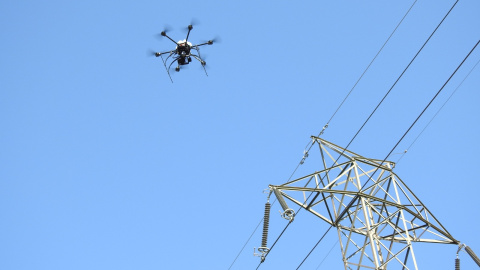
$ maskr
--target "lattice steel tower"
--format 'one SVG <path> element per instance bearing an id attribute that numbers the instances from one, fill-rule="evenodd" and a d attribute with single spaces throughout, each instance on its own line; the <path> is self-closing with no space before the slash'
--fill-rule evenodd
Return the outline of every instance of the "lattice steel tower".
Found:
<path id="1" fill-rule="evenodd" d="M 321 170 L 280 185 L 269 185 L 270 191 L 275 194 L 284 211 L 282 216 L 287 219 L 294 219 L 294 211 L 287 206 L 287 201 L 291 202 L 306 210 L 337 229 L 345 269 L 418 269 L 412 242 L 420 242 L 454 244 L 460 245 L 459 241 L 454 238 L 398 176 L 392 170 L 395 164 L 393 162 L 367 158 L 340 147 L 323 139 L 312 136 L 314 148 L 318 147 L 321 158 Z M 264 251 L 268 252 L 265 241 Z"/>

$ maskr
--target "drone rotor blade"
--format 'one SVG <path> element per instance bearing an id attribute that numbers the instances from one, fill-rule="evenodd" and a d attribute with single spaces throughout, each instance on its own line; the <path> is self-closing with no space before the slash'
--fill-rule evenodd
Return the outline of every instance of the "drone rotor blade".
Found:
<path id="1" fill-rule="evenodd" d="M 199 25 L 199 21 L 197 19 L 193 18 L 192 18 L 189 25 L 188 26 L 183 28 L 182 30 L 185 32 L 187 32 L 193 29 L 194 27 Z"/>
<path id="2" fill-rule="evenodd" d="M 159 34 L 155 35 L 156 37 L 162 40 L 163 39 L 166 37 L 167 38 L 176 44 L 178 43 L 175 41 L 170 37 L 169 37 L 167 33 L 170 31 L 171 27 L 167 26 L 165 26 L 163 31 Z"/>
<path id="3" fill-rule="evenodd" d="M 163 40 L 165 36 L 166 35 L 170 32 L 172 28 L 168 25 L 166 25 L 162 28 L 164 29 L 159 33 L 155 34 L 155 37 L 160 40 Z"/>
<path id="4" fill-rule="evenodd" d="M 161 31 L 160 35 L 163 36 L 164 36 L 171 31 L 172 28 L 168 25 L 165 25 L 163 29 L 163 31 Z"/>
<path id="5" fill-rule="evenodd" d="M 204 66 L 205 66 L 208 58 L 208 55 L 204 54 L 201 54 L 201 57 L 200 55 L 198 56 L 201 61 L 199 62 Z"/>
<path id="6" fill-rule="evenodd" d="M 190 24 L 190 25 L 197 26 L 199 25 L 199 20 L 196 18 L 192 18 Z"/>
<path id="7" fill-rule="evenodd" d="M 151 49 L 147 49 L 146 54 L 147 57 L 151 57 L 156 55 L 156 52 L 155 51 Z"/>
<path id="8" fill-rule="evenodd" d="M 221 43 L 222 41 L 220 37 L 219 36 L 215 36 L 214 38 L 208 41 L 208 42 L 213 44 L 214 43 Z"/>
<path id="9" fill-rule="evenodd" d="M 201 43 L 196 45 L 196 46 L 211 45 L 215 43 L 221 43 L 221 41 L 220 37 L 216 36 L 215 38 L 205 41 L 204 41 Z"/>

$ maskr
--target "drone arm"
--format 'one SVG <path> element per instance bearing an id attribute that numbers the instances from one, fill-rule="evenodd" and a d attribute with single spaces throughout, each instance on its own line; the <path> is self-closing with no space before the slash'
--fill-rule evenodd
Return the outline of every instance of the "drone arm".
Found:
<path id="1" fill-rule="evenodd" d="M 177 44 L 177 42 L 176 42 L 171 38 L 164 32 L 162 32 L 161 35 L 166 37 L 174 43 Z"/>
<path id="2" fill-rule="evenodd" d="M 205 62 L 199 57 L 199 56 L 194 54 L 190 54 L 190 56 L 192 56 L 201 63 Z"/>
<path id="3" fill-rule="evenodd" d="M 162 53 L 158 52 L 155 52 L 155 56 L 158 57 L 165 54 L 170 53 L 170 54 L 169 56 L 173 54 L 175 51 L 176 50 L 171 50 L 173 51 L 160 52 Z"/>
<path id="4" fill-rule="evenodd" d="M 187 43 L 189 36 L 190 32 L 193 28 L 192 24 L 191 26 L 190 24 L 188 27 L 187 37 L 186 35 L 185 43 Z"/>
<path id="5" fill-rule="evenodd" d="M 195 47 L 204 46 L 202 45 L 206 45 L 209 43 L 203 43 L 201 44 L 200 44 L 192 46 L 193 48 Z"/>
<path id="6" fill-rule="evenodd" d="M 206 45 L 211 45 L 215 42 L 213 40 L 209 40 L 209 41 L 196 45 L 191 46 L 193 47 L 196 47 Z"/>

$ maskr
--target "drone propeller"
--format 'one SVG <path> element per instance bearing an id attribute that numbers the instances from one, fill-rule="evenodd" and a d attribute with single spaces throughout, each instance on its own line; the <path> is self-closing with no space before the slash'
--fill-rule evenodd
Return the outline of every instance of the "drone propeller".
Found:
<path id="1" fill-rule="evenodd" d="M 209 46 L 210 45 L 214 43 L 221 43 L 221 38 L 218 36 L 217 36 L 212 39 L 208 41 Z"/>
<path id="2" fill-rule="evenodd" d="M 166 37 L 167 38 L 176 44 L 178 43 L 176 42 L 170 37 L 169 37 L 167 33 L 169 32 L 171 28 L 169 26 L 165 26 L 163 31 L 158 35 L 158 33 L 156 36 L 161 39 L 163 39 L 163 37 Z"/>
<path id="3" fill-rule="evenodd" d="M 191 20 L 189 25 L 187 27 L 183 28 L 184 33 L 185 32 L 189 32 L 188 31 L 193 29 L 194 26 L 198 26 L 199 25 L 199 21 L 197 19 L 193 18 L 191 19 L 193 20 Z"/>
<path id="4" fill-rule="evenodd" d="M 221 43 L 221 39 L 217 36 L 216 37 L 210 40 L 204 41 L 201 43 L 196 45 L 196 46 L 211 45 L 215 43 Z"/>
<path id="5" fill-rule="evenodd" d="M 160 40 L 163 40 L 166 35 L 171 31 L 171 27 L 169 25 L 165 25 L 163 29 L 160 33 L 156 34 L 155 35 L 156 38 Z"/>
<path id="6" fill-rule="evenodd" d="M 200 60 L 201 58 L 200 64 L 204 67 L 206 67 L 206 59 L 208 59 L 208 55 L 204 54 L 202 54 Z"/>
<path id="7" fill-rule="evenodd" d="M 147 58 L 148 57 L 156 56 L 157 52 L 151 49 L 147 49 L 146 54 Z"/>
<path id="8" fill-rule="evenodd" d="M 162 32 L 159 34 L 162 36 L 166 36 L 168 32 L 169 32 L 171 31 L 171 27 L 169 25 L 165 25 Z"/>

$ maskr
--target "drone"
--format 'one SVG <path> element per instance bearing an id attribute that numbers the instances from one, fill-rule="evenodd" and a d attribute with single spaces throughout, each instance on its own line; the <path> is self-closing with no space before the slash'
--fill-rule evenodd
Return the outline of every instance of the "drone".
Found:
<path id="1" fill-rule="evenodd" d="M 173 63 L 177 62 L 177 66 L 174 71 L 179 72 L 182 66 L 188 65 L 194 59 L 199 61 L 204 70 L 206 75 L 208 76 L 207 72 L 205 68 L 206 63 L 204 59 L 201 58 L 199 47 L 205 45 L 212 45 L 214 42 L 214 40 L 209 40 L 203 43 L 194 45 L 190 42 L 188 40 L 190 32 L 193 28 L 192 24 L 187 26 L 188 30 L 186 38 L 177 42 L 176 42 L 170 37 L 166 33 L 166 31 L 162 31 L 160 35 L 167 38 L 176 44 L 176 48 L 173 50 L 162 52 L 154 52 L 155 57 L 161 57 L 164 65 L 171 81 L 173 82 L 170 72 L 170 68 L 173 64 Z M 167 68 L 167 62 L 171 59 L 170 63 Z M 164 60 L 163 56 L 168 54 L 168 55 Z M 192 53 L 196 51 L 196 54 Z"/>

